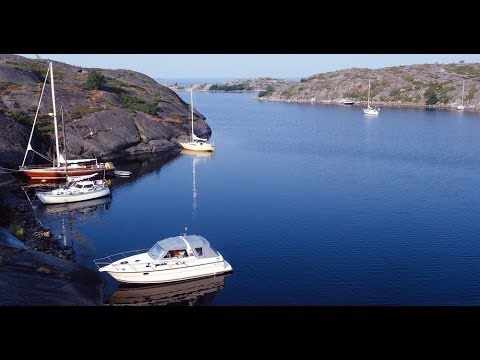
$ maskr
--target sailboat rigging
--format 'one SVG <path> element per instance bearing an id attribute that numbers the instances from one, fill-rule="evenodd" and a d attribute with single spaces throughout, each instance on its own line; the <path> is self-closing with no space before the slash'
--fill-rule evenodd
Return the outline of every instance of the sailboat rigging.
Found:
<path id="1" fill-rule="evenodd" d="M 32 179 L 63 179 L 69 176 L 76 176 L 89 175 L 97 172 L 101 172 L 105 171 L 110 174 L 114 172 L 114 165 L 110 162 L 102 163 L 98 163 L 96 158 L 90 159 L 82 159 L 66 160 L 60 152 L 55 95 L 53 69 L 52 61 L 49 64 L 43 85 L 26 150 L 22 164 L 19 168 L 20 173 Z M 53 112 L 48 114 L 53 118 L 55 143 L 55 154 L 52 160 L 42 154 L 34 150 L 31 145 L 34 131 L 47 81 L 50 74 L 50 81 L 52 97 L 52 104 Z M 52 164 L 38 165 L 25 165 L 29 151 L 39 156 L 52 162 Z"/>
<path id="2" fill-rule="evenodd" d="M 207 139 L 201 138 L 195 135 L 194 131 L 193 122 L 194 115 L 193 108 L 193 90 L 190 90 L 191 98 L 191 105 L 190 103 L 191 111 L 191 138 L 189 142 L 178 142 L 184 149 L 196 151 L 214 151 L 214 144 L 207 143 Z"/>
<path id="3" fill-rule="evenodd" d="M 459 105 L 457 106 L 457 110 L 462 111 L 465 109 L 464 102 L 465 83 L 465 80 L 463 80 L 462 93 L 462 98 L 461 105 Z"/>
<path id="4" fill-rule="evenodd" d="M 376 108 L 373 108 L 370 104 L 370 99 L 371 83 L 369 78 L 368 95 L 367 108 L 365 108 L 363 109 L 363 113 L 369 115 L 378 115 L 380 109 Z"/>

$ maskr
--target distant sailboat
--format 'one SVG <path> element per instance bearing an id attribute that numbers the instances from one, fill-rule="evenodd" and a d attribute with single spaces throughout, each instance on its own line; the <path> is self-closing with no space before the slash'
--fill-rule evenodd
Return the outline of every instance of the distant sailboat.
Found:
<path id="1" fill-rule="evenodd" d="M 371 87 L 370 78 L 369 80 L 368 93 L 368 97 L 367 108 L 365 108 L 363 109 L 363 113 L 369 115 L 378 115 L 380 109 L 371 107 L 370 102 L 370 93 Z"/>
<path id="2" fill-rule="evenodd" d="M 193 125 L 193 92 L 194 91 L 190 90 L 191 96 L 191 140 L 188 142 L 179 142 L 179 143 L 183 148 L 187 150 L 198 151 L 214 151 L 214 144 L 207 143 L 207 139 L 199 138 L 199 137 L 195 135 Z"/>
<path id="3" fill-rule="evenodd" d="M 462 95 L 462 100 L 461 105 L 459 105 L 457 106 L 457 110 L 462 111 L 465 109 L 464 104 L 464 100 L 465 84 L 465 80 L 463 80 Z"/>

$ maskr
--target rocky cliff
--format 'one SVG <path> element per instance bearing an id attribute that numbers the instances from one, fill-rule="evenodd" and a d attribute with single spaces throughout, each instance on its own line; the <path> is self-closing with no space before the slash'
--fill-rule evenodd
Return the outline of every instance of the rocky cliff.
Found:
<path id="1" fill-rule="evenodd" d="M 53 62 L 56 101 L 59 118 L 62 108 L 64 113 L 65 131 L 63 132 L 60 121 L 60 135 L 66 134 L 68 157 L 108 157 L 144 153 L 158 152 L 177 148 L 178 139 L 186 139 L 190 132 L 190 115 L 189 104 L 185 103 L 176 93 L 143 74 L 128 70 L 88 69 L 57 62 Z M 48 60 L 35 60 L 13 55 L 0 55 L 0 166 L 15 167 L 21 164 L 23 158 L 48 65 Z M 53 154 L 53 122 L 48 113 L 52 112 L 51 90 L 48 79 L 34 135 L 35 150 Z M 202 137 L 211 136 L 211 130 L 202 114 L 195 110 L 194 125 L 196 134 Z M 85 87 L 90 73 L 94 70 L 103 77 L 104 81 L 96 90 Z"/>
<path id="2" fill-rule="evenodd" d="M 463 81 L 465 81 L 465 88 L 464 105 L 467 110 L 480 110 L 480 64 L 450 63 L 452 64 L 432 64 L 401 66 L 378 69 L 355 68 L 325 73 L 316 74 L 292 84 L 287 84 L 272 91 L 259 94 L 258 100 L 309 103 L 341 103 L 349 98 L 359 104 L 366 104 L 368 91 L 368 79 L 371 79 L 371 100 L 375 106 L 424 106 L 429 105 L 450 108 L 454 108 L 461 103 Z"/>

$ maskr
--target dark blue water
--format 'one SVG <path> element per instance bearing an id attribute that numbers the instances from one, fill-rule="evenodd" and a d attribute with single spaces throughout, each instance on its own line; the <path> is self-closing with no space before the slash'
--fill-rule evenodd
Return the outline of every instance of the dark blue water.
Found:
<path id="1" fill-rule="evenodd" d="M 116 167 L 134 170 L 135 175 L 128 179 L 114 179 L 111 202 L 79 215 L 41 215 L 44 221 L 58 227 L 64 221 L 69 239 L 74 241 L 78 261 L 94 269 L 91 259 L 117 252 L 151 246 L 157 240 L 183 232 L 204 235 L 235 269 L 204 303 L 212 305 L 480 305 L 480 113 L 383 108 L 378 118 L 364 116 L 360 107 L 267 103 L 251 100 L 252 94 L 195 93 L 195 107 L 206 116 L 212 129 L 216 150 L 214 156 L 194 159 L 189 155 L 149 158 L 129 163 L 119 163 Z M 105 291 L 107 299 L 119 284 L 104 275 L 108 281 Z M 193 164 L 195 168 L 196 199 L 192 190 Z M 182 97 L 189 103 L 189 93 L 181 93 Z"/>

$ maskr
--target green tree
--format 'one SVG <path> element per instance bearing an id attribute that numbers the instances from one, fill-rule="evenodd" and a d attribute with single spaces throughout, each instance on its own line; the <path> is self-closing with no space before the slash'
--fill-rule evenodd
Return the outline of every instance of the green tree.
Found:
<path id="1" fill-rule="evenodd" d="M 106 81 L 105 77 L 96 70 L 93 70 L 89 72 L 87 80 L 85 84 L 85 88 L 98 90 L 99 89 L 105 85 Z"/>
<path id="2" fill-rule="evenodd" d="M 272 85 L 268 85 L 266 89 L 267 90 L 260 91 L 258 95 L 258 97 L 262 97 L 269 96 L 273 94 L 275 90 L 273 86 Z"/>
<path id="3" fill-rule="evenodd" d="M 424 98 L 426 99 L 426 105 L 433 105 L 437 103 L 439 101 L 437 93 L 434 89 L 430 87 L 430 88 L 427 89 L 424 94 Z"/>

